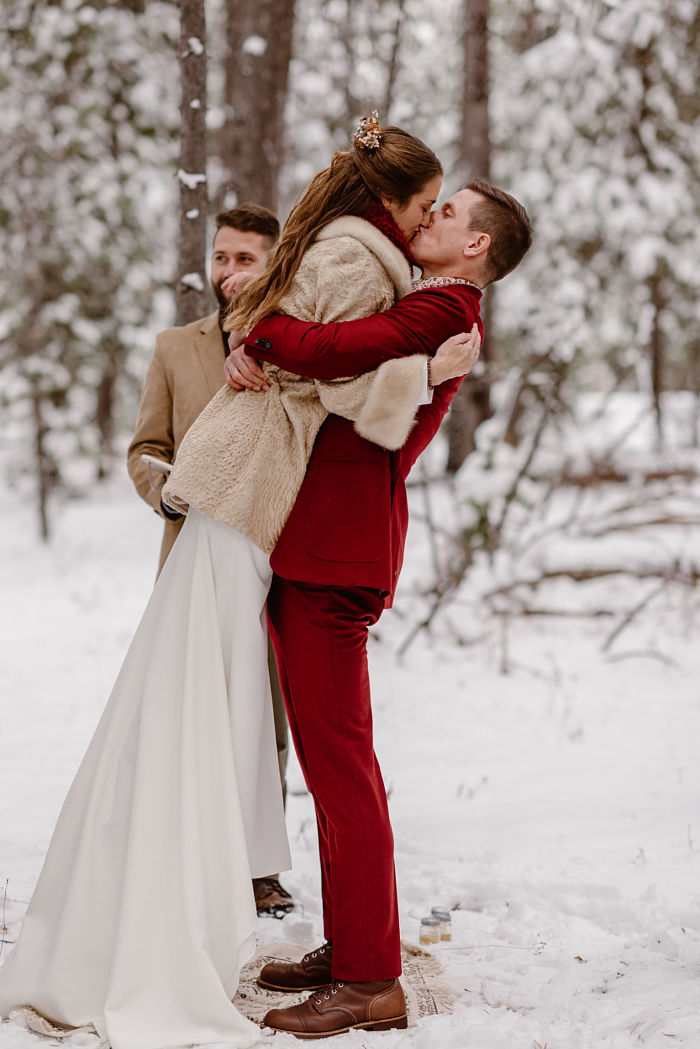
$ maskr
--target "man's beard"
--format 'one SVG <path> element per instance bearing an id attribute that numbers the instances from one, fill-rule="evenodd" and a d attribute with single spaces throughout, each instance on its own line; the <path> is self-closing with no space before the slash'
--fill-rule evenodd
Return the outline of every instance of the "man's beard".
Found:
<path id="1" fill-rule="evenodd" d="M 227 299 L 221 290 L 222 280 L 217 284 L 213 282 L 211 284 L 212 289 L 222 314 L 225 313 L 229 305 L 232 300 Z"/>

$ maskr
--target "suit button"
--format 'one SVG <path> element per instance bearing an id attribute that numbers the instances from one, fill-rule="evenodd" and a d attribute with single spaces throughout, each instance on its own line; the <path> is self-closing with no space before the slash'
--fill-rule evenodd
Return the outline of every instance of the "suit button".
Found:
<path id="1" fill-rule="evenodd" d="M 268 338 L 259 337 L 255 339 L 255 345 L 259 346 L 268 350 L 272 348 L 272 343 Z"/>

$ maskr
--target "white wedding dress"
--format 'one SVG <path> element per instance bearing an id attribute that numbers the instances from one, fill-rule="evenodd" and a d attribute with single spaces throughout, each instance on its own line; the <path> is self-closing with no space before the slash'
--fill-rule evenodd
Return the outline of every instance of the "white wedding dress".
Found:
<path id="1" fill-rule="evenodd" d="M 265 605 L 271 577 L 268 557 L 233 530 L 192 510 L 159 578 L 123 664 L 104 713 L 66 799 L 16 945 L 0 973 L 0 1016 L 26 1006 L 59 1025 L 92 1028 L 115 1049 L 147 1049 L 224 1042 L 242 1049 L 257 1042 L 261 1031 L 231 1004 L 241 968 L 255 947 L 256 913 L 250 878 L 290 868 L 269 690 Z"/>

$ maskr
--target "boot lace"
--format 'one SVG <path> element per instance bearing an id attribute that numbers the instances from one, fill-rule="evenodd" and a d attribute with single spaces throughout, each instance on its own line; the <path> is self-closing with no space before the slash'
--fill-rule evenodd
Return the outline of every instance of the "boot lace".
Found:
<path id="1" fill-rule="evenodd" d="M 302 962 L 306 962 L 316 958 L 324 954 L 332 948 L 332 944 L 329 942 L 324 942 L 323 945 L 316 950 L 308 954 L 303 957 Z"/>
<path id="2" fill-rule="evenodd" d="M 335 995 L 340 987 L 341 989 L 344 985 L 343 981 L 337 980 L 339 981 L 333 981 L 329 986 L 324 989 L 324 991 L 314 992 L 313 997 L 316 1005 L 321 1005 L 323 1000 L 330 1000 L 331 995 Z"/>

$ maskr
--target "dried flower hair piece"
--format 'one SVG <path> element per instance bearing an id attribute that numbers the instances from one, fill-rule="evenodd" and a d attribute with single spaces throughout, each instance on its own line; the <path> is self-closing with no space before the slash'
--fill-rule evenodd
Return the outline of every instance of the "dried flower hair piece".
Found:
<path id="1" fill-rule="evenodd" d="M 381 131 L 379 122 L 378 111 L 374 110 L 369 117 L 365 115 L 362 117 L 353 138 L 354 146 L 372 151 L 377 149 L 381 142 Z"/>

